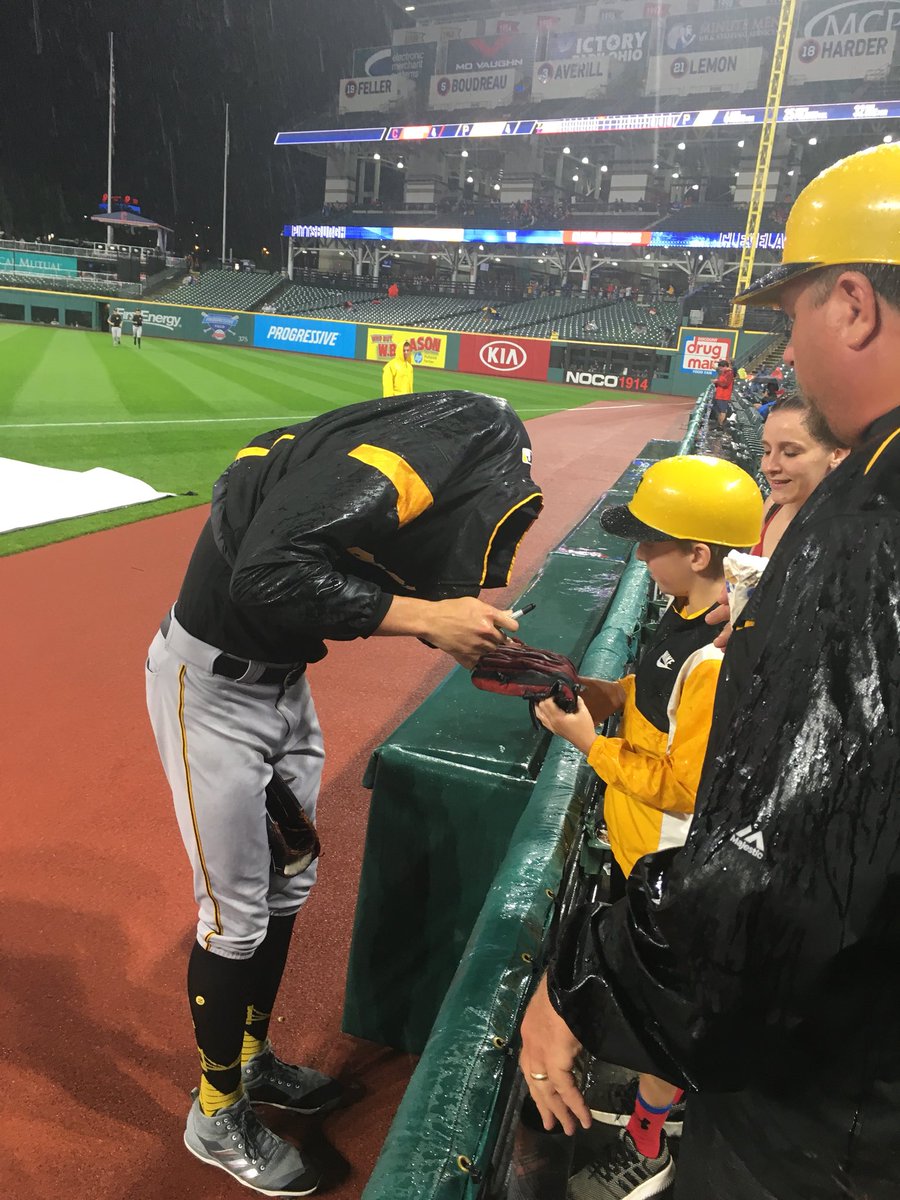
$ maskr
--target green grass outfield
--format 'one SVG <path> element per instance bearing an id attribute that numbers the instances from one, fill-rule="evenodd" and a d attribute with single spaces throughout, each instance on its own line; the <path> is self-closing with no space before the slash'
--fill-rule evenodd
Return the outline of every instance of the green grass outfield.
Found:
<path id="1" fill-rule="evenodd" d="M 180 493 L 169 499 L 0 535 L 0 554 L 7 554 L 207 502 L 215 479 L 234 457 L 234 452 L 259 432 L 380 395 L 381 367 L 377 364 L 273 351 L 241 349 L 145 337 L 143 350 L 136 349 L 127 335 L 115 349 L 108 334 L 20 325 L 0 325 L 0 456 L 75 471 L 101 466 L 137 477 L 159 490 Z M 524 419 L 602 401 L 640 403 L 650 398 L 620 391 L 601 392 L 552 384 L 490 378 L 419 368 L 415 380 L 422 389 L 459 388 L 494 392 L 505 397 Z"/>

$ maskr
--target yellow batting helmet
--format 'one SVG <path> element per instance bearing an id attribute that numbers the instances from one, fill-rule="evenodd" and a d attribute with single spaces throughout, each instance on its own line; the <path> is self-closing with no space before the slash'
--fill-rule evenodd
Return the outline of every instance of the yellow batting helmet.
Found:
<path id="1" fill-rule="evenodd" d="M 735 304 L 768 305 L 777 303 L 779 289 L 794 278 L 823 267 L 855 263 L 900 264 L 900 144 L 883 144 L 859 152 L 841 160 L 824 170 L 802 190 L 793 205 L 786 226 L 782 263 L 733 299 Z"/>
<path id="2" fill-rule="evenodd" d="M 749 474 L 731 462 L 715 457 L 684 455 L 661 460 L 647 468 L 629 504 L 605 509 L 600 516 L 601 526 L 609 533 L 635 541 L 687 540 L 732 547 L 750 547 L 758 541 L 762 522 L 763 500 L 758 487 Z"/>

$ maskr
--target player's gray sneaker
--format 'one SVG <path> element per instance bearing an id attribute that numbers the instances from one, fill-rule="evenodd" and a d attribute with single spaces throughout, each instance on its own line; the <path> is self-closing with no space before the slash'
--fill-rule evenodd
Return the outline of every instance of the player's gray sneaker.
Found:
<path id="1" fill-rule="evenodd" d="M 601 1158 L 591 1163 L 570 1178 L 567 1191 L 567 1200 L 646 1200 L 663 1192 L 674 1177 L 675 1168 L 663 1133 L 659 1156 L 654 1159 L 645 1158 L 637 1150 L 629 1134 L 624 1129 L 617 1139 L 605 1149 Z"/>
<path id="2" fill-rule="evenodd" d="M 585 1094 L 585 1098 L 594 1120 L 604 1124 L 623 1127 L 627 1126 L 634 1111 L 638 1090 L 638 1077 L 623 1080 L 614 1076 L 604 1077 L 591 1082 Z M 685 1104 L 683 1098 L 672 1106 L 662 1127 L 667 1135 L 677 1137 L 681 1135 L 684 1121 Z"/>
<path id="3" fill-rule="evenodd" d="M 277 1057 L 268 1045 L 265 1050 L 250 1059 L 242 1068 L 242 1081 L 245 1092 L 253 1103 L 260 1103 L 306 1115 L 329 1111 L 340 1103 L 344 1093 L 343 1086 L 336 1080 L 310 1068 L 287 1064 Z"/>
<path id="4" fill-rule="evenodd" d="M 320 1181 L 319 1172 L 304 1160 L 299 1150 L 263 1126 L 255 1114 L 246 1096 L 210 1117 L 203 1115 L 196 1097 L 189 1114 L 183 1141 L 190 1152 L 203 1161 L 221 1167 L 240 1183 L 266 1196 L 306 1196 L 314 1192 Z"/>

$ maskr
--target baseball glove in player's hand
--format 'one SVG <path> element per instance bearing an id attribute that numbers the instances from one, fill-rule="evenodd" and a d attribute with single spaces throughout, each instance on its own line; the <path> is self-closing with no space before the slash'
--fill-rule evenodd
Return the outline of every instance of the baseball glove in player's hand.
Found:
<path id="1" fill-rule="evenodd" d="M 551 698 L 564 712 L 573 713 L 578 709 L 578 696 L 583 689 L 574 664 L 565 656 L 525 645 L 517 639 L 509 638 L 505 644 L 487 652 L 480 657 L 472 674 L 472 682 L 480 689 L 523 698 L 530 702 L 532 722 L 538 727 L 534 714 L 534 703 Z"/>
<path id="2" fill-rule="evenodd" d="M 316 829 L 290 788 L 277 771 L 273 771 L 272 779 L 266 788 L 266 820 L 269 844 L 274 870 L 279 874 L 289 877 L 304 872 L 319 855 L 320 845 Z"/>

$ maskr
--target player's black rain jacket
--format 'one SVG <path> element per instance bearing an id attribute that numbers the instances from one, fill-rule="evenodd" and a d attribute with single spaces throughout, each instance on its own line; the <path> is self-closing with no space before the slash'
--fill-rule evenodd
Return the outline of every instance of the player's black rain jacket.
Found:
<path id="1" fill-rule="evenodd" d="M 322 639 L 349 639 L 370 634 L 383 621 L 393 593 L 435 600 L 477 594 L 480 589 L 505 586 L 520 539 L 539 513 L 543 497 L 531 477 L 531 445 L 521 420 L 503 399 L 474 393 L 451 391 L 376 400 L 350 406 L 261 435 L 242 450 L 214 486 L 211 516 L 198 541 L 175 609 L 179 620 L 193 635 L 234 655 L 275 663 L 316 660 L 324 654 Z"/>
<path id="2" fill-rule="evenodd" d="M 623 903 L 577 914 L 568 925 L 549 983 L 552 1001 L 576 1035 L 602 1058 L 697 1087 L 723 1138 L 776 1200 L 895 1200 L 900 1194 L 900 532 L 900 408 L 875 423 L 861 447 L 817 490 L 781 540 L 725 651 L 712 734 L 686 847 L 645 857 L 633 871 Z"/>

